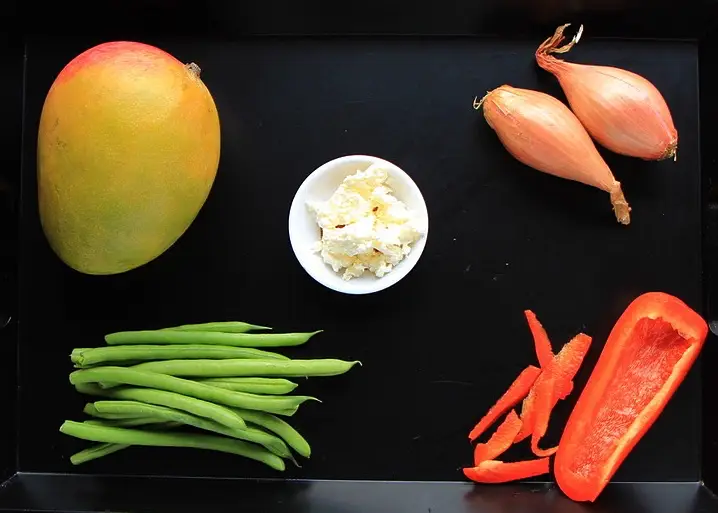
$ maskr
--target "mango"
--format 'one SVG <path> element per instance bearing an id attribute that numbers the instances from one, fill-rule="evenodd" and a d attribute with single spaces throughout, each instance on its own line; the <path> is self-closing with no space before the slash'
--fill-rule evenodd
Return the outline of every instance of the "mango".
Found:
<path id="1" fill-rule="evenodd" d="M 177 241 L 193 222 L 206 200 L 216 177 L 220 155 L 220 124 L 217 109 L 210 92 L 199 77 L 200 69 L 193 63 L 186 65 L 159 48 L 135 42 L 109 42 L 89 49 L 72 60 L 57 76 L 45 99 L 39 127 L 37 168 L 39 211 L 42 228 L 54 252 L 68 265 L 79 272 L 96 275 L 117 274 L 137 268 L 157 258 Z"/>

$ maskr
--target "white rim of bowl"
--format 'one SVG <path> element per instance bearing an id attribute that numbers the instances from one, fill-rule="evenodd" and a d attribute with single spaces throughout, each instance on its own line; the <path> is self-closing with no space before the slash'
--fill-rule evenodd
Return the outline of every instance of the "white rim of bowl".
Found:
<path id="1" fill-rule="evenodd" d="M 408 275 L 418 262 L 422 255 L 427 241 L 429 230 L 429 218 L 426 203 L 420 189 L 409 174 L 392 162 L 385 159 L 368 155 L 357 154 L 355 155 L 347 155 L 330 160 L 317 168 L 305 178 L 295 194 L 290 207 L 289 214 L 288 228 L 291 246 L 296 258 L 305 272 L 313 279 L 324 286 L 337 292 L 353 295 L 363 295 L 381 291 L 389 288 Z M 333 167 L 346 161 L 363 160 L 370 165 L 376 163 L 387 164 L 393 173 L 399 174 L 408 185 L 414 189 L 421 202 L 425 216 L 425 229 L 420 246 L 417 251 L 416 244 L 412 247 L 412 252 L 419 251 L 410 268 L 401 273 L 395 273 L 396 267 L 390 272 L 376 281 L 376 286 L 362 287 L 354 287 L 350 285 L 346 288 L 340 288 L 333 285 L 333 280 L 327 281 L 309 272 L 308 268 L 310 255 L 306 252 L 299 251 L 291 227 L 292 213 L 299 208 L 305 208 L 300 204 L 300 199 L 313 181 L 329 167 Z M 351 280 L 342 283 L 351 284 Z M 398 266 L 406 261 L 402 260 Z"/>

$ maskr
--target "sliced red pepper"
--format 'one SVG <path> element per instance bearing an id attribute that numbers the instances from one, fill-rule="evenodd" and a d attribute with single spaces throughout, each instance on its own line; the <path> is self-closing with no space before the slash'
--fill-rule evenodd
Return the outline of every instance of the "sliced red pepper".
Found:
<path id="1" fill-rule="evenodd" d="M 475 467 L 463 469 L 465 476 L 473 481 L 480 483 L 504 483 L 517 480 L 525 479 L 549 473 L 549 458 L 538 459 L 507 463 L 496 460 L 490 460 L 484 461 Z"/>
<path id="2" fill-rule="evenodd" d="M 547 334 L 541 323 L 538 320 L 535 314 L 530 310 L 525 310 L 525 315 L 534 340 L 535 348 L 538 360 L 541 368 L 546 368 L 553 361 L 554 357 L 551 344 Z"/>
<path id="3" fill-rule="evenodd" d="M 477 444 L 474 453 L 474 463 L 477 467 L 481 462 L 488 460 L 492 460 L 504 453 L 513 443 L 516 436 L 519 432 L 521 428 L 522 422 L 514 410 L 511 410 L 502 424 L 498 427 L 496 431 L 486 443 Z"/>
<path id="4" fill-rule="evenodd" d="M 537 428 L 539 422 L 537 445 L 539 439 L 545 434 L 550 414 L 559 399 L 567 395 L 573 387 L 572 379 L 578 371 L 591 343 L 591 337 L 581 333 L 568 342 L 554 358 L 552 363 L 546 368 L 538 378 L 522 405 L 521 417 L 523 424 L 521 431 L 514 441 L 517 443 L 531 436 Z M 547 386 L 545 382 L 553 379 L 553 387 Z M 537 397 L 540 390 L 542 397 Z"/>
<path id="5" fill-rule="evenodd" d="M 515 439 L 515 443 L 519 443 L 529 437 L 533 431 L 536 407 L 536 392 L 535 387 L 530 390 L 528 395 L 523 402 L 520 417 L 522 421 L 522 429 L 516 437 Z"/>
<path id="6" fill-rule="evenodd" d="M 473 441 L 489 428 L 498 418 L 519 403 L 528 394 L 537 378 L 542 373 L 540 369 L 534 366 L 528 366 L 519 375 L 500 399 L 490 408 L 488 412 L 477 424 L 469 434 L 469 439 Z"/>
<path id="7" fill-rule="evenodd" d="M 702 348 L 708 332 L 708 325 L 699 315 L 679 299 L 664 293 L 647 293 L 634 300 L 618 320 L 610 334 L 599 359 L 566 425 L 555 460 L 555 477 L 560 487 L 567 496 L 576 501 L 592 501 L 597 498 L 631 450 L 655 421 L 692 366 Z"/>
<path id="8" fill-rule="evenodd" d="M 556 390 L 556 375 L 554 372 L 554 365 L 552 364 L 542 371 L 542 375 L 539 380 L 535 388 L 535 400 L 534 425 L 531 434 L 531 448 L 533 453 L 539 457 L 546 457 L 550 456 L 556 452 L 557 447 L 544 450 L 539 448 L 538 444 L 540 440 L 545 434 L 547 430 L 551 413 L 557 401 Z"/>
<path id="9" fill-rule="evenodd" d="M 534 341 L 536 353 L 541 367 L 543 369 L 550 365 L 554 358 L 551 342 L 544 328 L 534 313 L 530 309 L 524 312 L 527 319 Z M 556 380 L 559 387 L 558 394 L 559 399 L 565 399 L 571 392 L 573 388 L 573 381 L 566 382 L 563 380 Z"/>
<path id="10" fill-rule="evenodd" d="M 573 380 L 572 380 L 567 383 L 563 383 L 561 388 L 561 386 L 557 388 L 558 397 L 561 401 L 562 400 L 569 396 L 573 390 L 574 386 Z"/>
<path id="11" fill-rule="evenodd" d="M 573 388 L 573 379 L 580 368 L 584 358 L 588 351 L 592 341 L 591 337 L 582 333 L 578 333 L 572 340 L 568 342 L 557 356 L 555 360 L 556 365 L 554 369 L 556 380 L 556 391 L 558 399 L 563 399 L 569 395 Z"/>

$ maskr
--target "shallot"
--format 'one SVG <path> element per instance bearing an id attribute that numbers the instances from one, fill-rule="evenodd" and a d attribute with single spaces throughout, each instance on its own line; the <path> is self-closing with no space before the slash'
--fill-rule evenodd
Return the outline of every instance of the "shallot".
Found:
<path id="1" fill-rule="evenodd" d="M 536 52 L 536 61 L 540 67 L 556 76 L 573 111 L 592 137 L 600 144 L 613 152 L 646 160 L 659 160 L 677 157 L 678 135 L 666 102 L 656 87 L 646 79 L 632 72 L 612 67 L 576 64 L 557 59 L 551 54 L 568 52 L 580 39 L 583 26 L 570 42 L 562 46 L 563 33 L 568 25 L 559 26 L 554 35 L 540 45 Z"/>
<path id="2" fill-rule="evenodd" d="M 489 92 L 481 101 L 474 101 L 474 109 L 483 108 L 484 117 L 489 125 L 497 134 L 502 144 L 517 160 L 537 170 L 563 178 L 580 182 L 608 192 L 617 220 L 624 225 L 630 224 L 630 208 L 621 189 L 621 185 L 614 177 L 610 169 L 598 152 L 591 138 L 575 115 L 560 101 L 544 93 L 503 85 Z"/>

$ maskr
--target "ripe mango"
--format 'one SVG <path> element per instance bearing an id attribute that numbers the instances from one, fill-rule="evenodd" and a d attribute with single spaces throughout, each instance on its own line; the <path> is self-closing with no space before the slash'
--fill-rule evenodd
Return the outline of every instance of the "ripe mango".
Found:
<path id="1" fill-rule="evenodd" d="M 110 42 L 89 49 L 72 60 L 55 79 L 44 103 L 39 127 L 37 172 L 40 217 L 43 230 L 53 250 L 67 265 L 83 273 L 101 275 L 121 273 L 141 266 L 161 255 L 186 231 L 202 207 L 214 182 L 220 157 L 220 125 L 217 109 L 211 94 L 199 77 L 199 67 L 194 64 L 184 64 L 171 55 L 155 47 L 135 42 Z"/>

